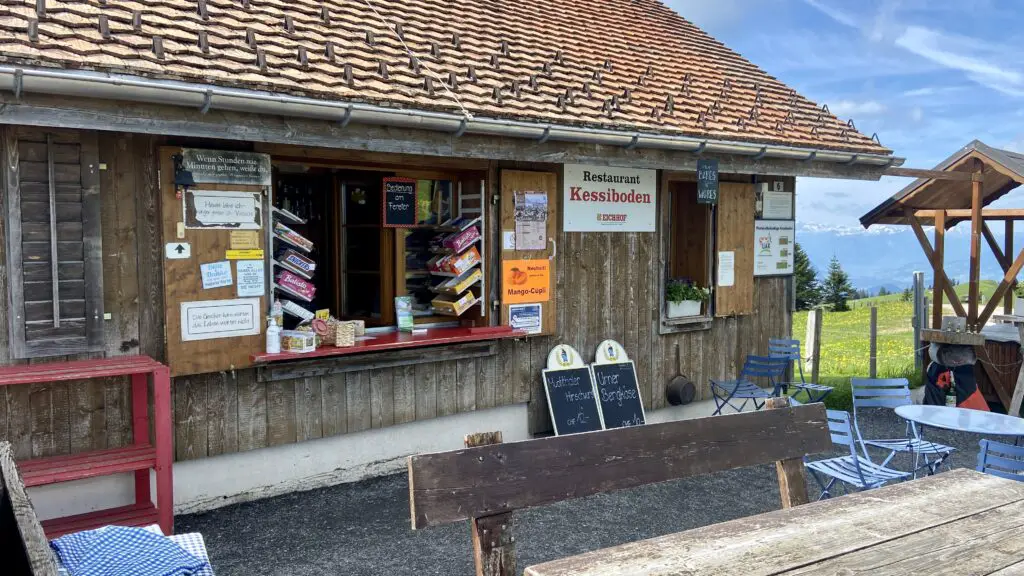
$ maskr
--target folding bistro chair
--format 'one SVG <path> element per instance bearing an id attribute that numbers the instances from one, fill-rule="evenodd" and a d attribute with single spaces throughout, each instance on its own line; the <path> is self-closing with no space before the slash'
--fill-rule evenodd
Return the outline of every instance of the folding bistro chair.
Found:
<path id="1" fill-rule="evenodd" d="M 1011 445 L 989 440 L 981 440 L 979 449 L 977 471 L 1016 481 L 1024 482 L 1024 447 Z"/>
<path id="2" fill-rule="evenodd" d="M 915 425 L 908 421 L 906 428 L 906 437 L 893 439 L 861 439 L 865 456 L 869 457 L 866 445 L 891 451 L 880 465 L 885 466 L 899 453 L 913 454 L 915 458 L 914 473 L 923 468 L 927 468 L 930 474 L 934 474 L 956 448 L 924 440 Z M 860 435 L 857 420 L 858 410 L 866 408 L 885 408 L 894 409 L 900 406 L 912 404 L 908 381 L 902 378 L 896 379 L 872 379 L 852 378 L 851 382 L 854 411 L 854 426 Z M 919 467 L 918 458 L 924 458 L 924 465 Z"/>
<path id="3" fill-rule="evenodd" d="M 807 403 L 821 402 L 833 391 L 832 387 L 806 381 L 802 368 L 803 364 L 800 341 L 793 339 L 770 339 L 768 348 L 770 357 L 786 358 L 787 364 L 795 361 L 799 376 L 799 381 L 784 383 L 784 393 L 790 385 L 796 389 L 792 397 L 795 403 L 801 403 L 796 397 L 799 392 L 805 392 Z"/>
<path id="4" fill-rule="evenodd" d="M 755 409 L 760 410 L 767 399 L 780 395 L 782 380 L 788 361 L 782 358 L 748 355 L 737 380 L 726 382 L 711 380 L 711 391 L 716 404 L 716 409 L 712 415 L 719 415 L 726 406 L 733 408 L 736 412 L 741 412 L 748 402 L 753 401 Z M 771 385 L 771 389 L 761 388 L 757 383 L 757 378 L 766 378 Z M 743 400 L 739 407 L 732 402 Z"/>
<path id="5" fill-rule="evenodd" d="M 845 411 L 827 410 L 828 424 L 833 444 L 849 446 L 850 455 L 842 456 L 804 463 L 822 490 L 818 500 L 831 497 L 833 488 L 838 480 L 859 490 L 879 487 L 892 480 L 904 480 L 912 473 L 894 470 L 875 464 L 865 457 L 859 457 L 856 447 L 860 439 L 855 427 L 851 427 L 849 413 Z"/>

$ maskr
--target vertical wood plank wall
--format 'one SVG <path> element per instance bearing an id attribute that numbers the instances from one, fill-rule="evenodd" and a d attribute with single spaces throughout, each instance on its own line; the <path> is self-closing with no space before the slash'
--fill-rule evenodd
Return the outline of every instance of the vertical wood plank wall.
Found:
<path id="1" fill-rule="evenodd" d="M 656 234 L 558 233 L 557 292 L 559 333 L 555 336 L 497 343 L 497 355 L 261 383 L 252 369 L 175 378 L 172 387 L 176 460 L 186 460 L 395 425 L 418 420 L 517 403 L 529 403 L 529 429 L 537 434 L 551 429 L 539 375 L 552 345 L 567 342 L 589 357 L 600 340 L 611 337 L 621 342 L 636 362 L 643 400 L 648 409 L 665 407 L 665 383 L 680 372 L 698 384 L 699 398 L 708 398 L 708 377 L 734 378 L 743 355 L 765 350 L 768 338 L 789 335 L 790 325 L 784 278 L 754 280 L 754 315 L 716 319 L 710 330 L 660 336 L 657 331 L 660 257 Z M 156 147 L 181 143 L 150 136 L 100 132 L 101 181 L 105 309 L 112 317 L 104 323 L 107 356 L 143 353 L 163 361 L 163 290 Z M 130 390 L 123 378 L 68 384 L 0 387 L 0 439 L 11 440 L 18 459 L 124 445 L 131 440 Z M 0 363 L 9 363 L 6 330 L 0 330 Z M 500 168 L 558 170 L 556 166 L 495 165 L 492 175 Z M 0 294 L 6 294 L 7 273 L 0 253 Z M 492 194 L 498 192 L 499 182 L 491 177 Z M 9 312 L 0 306 L 0 324 Z M 500 231 L 490 229 L 495 242 Z"/>

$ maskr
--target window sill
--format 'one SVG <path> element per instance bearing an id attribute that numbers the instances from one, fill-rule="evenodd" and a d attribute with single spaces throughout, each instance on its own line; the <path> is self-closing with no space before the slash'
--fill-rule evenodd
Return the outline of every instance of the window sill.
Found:
<path id="1" fill-rule="evenodd" d="M 286 361 L 343 356 L 451 344 L 458 344 L 510 338 L 517 338 L 527 336 L 524 332 L 502 326 L 492 327 L 468 328 L 461 327 L 428 329 L 424 334 L 414 334 L 396 331 L 372 335 L 369 339 L 358 341 L 354 346 L 346 347 L 323 346 L 312 352 L 302 353 L 254 354 L 251 358 L 255 364 L 267 364 Z"/>
<path id="2" fill-rule="evenodd" d="M 708 315 L 695 316 L 675 318 L 661 317 L 659 325 L 659 334 L 665 334 L 708 330 L 712 327 L 713 318 Z"/>

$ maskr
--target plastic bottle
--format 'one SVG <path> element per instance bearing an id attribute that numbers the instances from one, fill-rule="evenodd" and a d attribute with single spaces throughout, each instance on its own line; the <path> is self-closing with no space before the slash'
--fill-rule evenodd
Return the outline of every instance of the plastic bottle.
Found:
<path id="1" fill-rule="evenodd" d="M 284 314 L 283 310 L 283 306 L 280 300 L 275 299 L 272 305 L 271 312 L 271 316 L 276 326 L 280 328 L 283 327 L 283 318 Z"/>
<path id="2" fill-rule="evenodd" d="M 276 354 L 281 353 L 281 328 L 277 323 L 273 316 L 267 318 L 266 343 L 266 354 Z"/>

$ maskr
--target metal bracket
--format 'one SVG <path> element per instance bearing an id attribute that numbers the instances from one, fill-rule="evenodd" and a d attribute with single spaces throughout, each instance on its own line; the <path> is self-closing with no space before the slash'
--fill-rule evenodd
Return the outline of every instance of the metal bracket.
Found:
<path id="1" fill-rule="evenodd" d="M 550 137 L 550 132 L 551 130 L 549 125 L 547 128 L 546 126 L 542 135 L 538 140 L 538 144 L 543 144 L 547 142 Z"/>
<path id="2" fill-rule="evenodd" d="M 706 147 L 707 143 L 706 141 L 703 141 L 694 152 L 695 155 L 701 155 Z"/>
<path id="3" fill-rule="evenodd" d="M 849 161 L 842 163 L 844 165 L 851 165 L 856 164 L 859 158 L 859 156 L 860 155 L 854 154 Z"/>
<path id="4" fill-rule="evenodd" d="M 351 120 L 352 112 L 352 108 L 353 107 L 349 106 L 345 108 L 345 113 L 342 118 L 340 122 L 340 127 L 343 129 L 347 127 Z"/>
<path id="5" fill-rule="evenodd" d="M 462 137 L 465 133 L 467 129 L 468 125 L 467 118 L 462 118 L 460 125 L 456 132 L 455 132 L 453 137 L 458 138 Z"/>
<path id="6" fill-rule="evenodd" d="M 637 147 L 639 138 L 639 134 L 635 134 L 632 138 L 629 144 L 625 147 L 627 151 L 628 150 L 633 150 Z"/>
<path id="7" fill-rule="evenodd" d="M 805 162 L 809 162 L 813 161 L 816 157 L 817 153 L 817 151 L 813 151 L 808 155 L 809 156 L 802 161 Z"/>
<path id="8" fill-rule="evenodd" d="M 755 155 L 754 155 L 752 159 L 756 161 L 763 159 L 766 155 L 767 151 L 767 147 L 765 146 Z"/>
<path id="9" fill-rule="evenodd" d="M 200 109 L 201 114 L 205 114 L 209 112 L 212 104 L 212 98 L 213 92 L 209 89 L 205 91 L 203 103 Z"/>
<path id="10" fill-rule="evenodd" d="M 14 93 L 16 98 L 20 100 L 23 92 L 23 75 L 24 73 L 22 69 L 16 69 L 14 75 Z"/>

